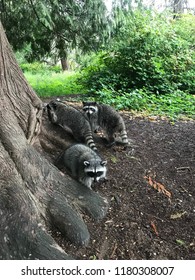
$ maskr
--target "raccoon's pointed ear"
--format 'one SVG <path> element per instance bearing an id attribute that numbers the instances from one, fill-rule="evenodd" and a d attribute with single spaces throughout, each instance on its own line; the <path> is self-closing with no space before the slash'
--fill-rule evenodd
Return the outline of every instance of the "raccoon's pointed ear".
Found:
<path id="1" fill-rule="evenodd" d="M 56 101 L 52 100 L 49 104 L 51 104 L 51 108 L 52 106 L 55 110 L 57 108 L 57 104 Z"/>
<path id="2" fill-rule="evenodd" d="M 89 161 L 85 161 L 83 162 L 85 166 L 89 166 L 90 165 Z"/>
<path id="3" fill-rule="evenodd" d="M 101 165 L 104 166 L 108 165 L 107 164 L 107 161 L 105 160 L 106 161 L 101 161 Z"/>
<path id="4" fill-rule="evenodd" d="M 57 106 L 55 102 L 53 101 L 51 101 L 51 102 L 47 104 L 47 107 L 49 110 L 56 109 Z"/>

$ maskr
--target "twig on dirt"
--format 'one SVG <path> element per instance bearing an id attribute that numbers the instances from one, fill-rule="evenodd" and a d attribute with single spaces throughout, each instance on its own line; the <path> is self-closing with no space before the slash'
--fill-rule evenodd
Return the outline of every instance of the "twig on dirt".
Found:
<path id="1" fill-rule="evenodd" d="M 110 257 L 111 260 L 113 258 L 117 248 L 117 243 L 115 243 L 114 246 L 112 253 Z"/>
<path id="2" fill-rule="evenodd" d="M 176 168 L 177 172 L 185 172 L 186 170 L 190 171 L 190 167 L 178 167 Z"/>
<path id="3" fill-rule="evenodd" d="M 154 221 L 151 221 L 151 226 L 157 236 L 159 236 L 159 233 L 158 232 L 155 224 Z"/>

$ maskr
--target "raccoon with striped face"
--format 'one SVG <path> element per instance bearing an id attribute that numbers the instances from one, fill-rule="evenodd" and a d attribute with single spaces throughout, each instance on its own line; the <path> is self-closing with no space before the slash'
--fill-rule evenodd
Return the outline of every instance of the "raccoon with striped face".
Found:
<path id="1" fill-rule="evenodd" d="M 93 150 L 87 146 L 82 144 L 75 144 L 67 148 L 63 154 L 61 159 L 65 166 L 68 171 L 70 172 L 71 176 L 87 187 L 91 189 L 91 184 L 92 186 L 93 182 L 97 182 L 101 179 L 105 179 L 106 177 L 107 169 L 106 164 L 107 166 L 107 161 L 102 160 L 98 154 Z"/>
<path id="2" fill-rule="evenodd" d="M 91 127 L 89 122 L 82 112 L 71 106 L 64 103 L 60 101 L 52 101 L 48 104 L 47 105 L 47 109 L 49 120 L 53 123 L 61 126 L 61 127 L 70 129 L 74 137 L 78 142 L 82 142 L 86 144 L 91 148 L 94 150 L 97 150 L 93 139 Z"/>
<path id="3" fill-rule="evenodd" d="M 94 132 L 101 128 L 106 132 L 108 139 L 109 143 L 109 147 L 116 143 L 116 134 L 119 134 L 122 140 L 120 143 L 124 145 L 126 145 L 129 143 L 126 130 L 124 121 L 123 119 L 117 111 L 113 108 L 112 107 L 105 104 L 98 104 L 97 102 L 93 102 L 87 101 L 88 102 L 83 102 L 83 110 L 91 125 L 92 131 Z"/>

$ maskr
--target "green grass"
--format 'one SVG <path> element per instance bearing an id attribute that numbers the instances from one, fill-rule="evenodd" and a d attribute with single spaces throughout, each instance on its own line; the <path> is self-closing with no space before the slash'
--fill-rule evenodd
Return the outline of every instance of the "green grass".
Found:
<path id="1" fill-rule="evenodd" d="M 80 73 L 76 72 L 68 72 L 58 73 L 50 72 L 33 74 L 29 72 L 25 72 L 24 74 L 27 80 L 32 87 L 34 89 L 38 96 L 42 98 L 54 96 L 59 96 L 69 94 L 78 94 L 85 93 L 85 91 L 83 87 L 75 81 L 79 78 Z"/>

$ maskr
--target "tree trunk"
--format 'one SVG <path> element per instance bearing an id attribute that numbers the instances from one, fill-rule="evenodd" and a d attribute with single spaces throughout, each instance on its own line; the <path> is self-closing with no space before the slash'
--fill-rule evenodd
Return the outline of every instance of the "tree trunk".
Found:
<path id="1" fill-rule="evenodd" d="M 48 123 L 47 119 L 43 117 L 42 102 L 36 95 L 25 79 L 22 72 L 18 66 L 4 32 L 0 22 L 0 116 L 1 120 L 0 125 L 0 233 L 0 259 L 67 259 L 72 258 L 59 246 L 51 235 L 51 228 L 56 228 L 68 239 L 72 242 L 78 245 L 86 245 L 90 237 L 87 227 L 80 214 L 86 213 L 90 215 L 95 219 L 100 219 L 104 217 L 108 206 L 106 200 L 101 197 L 96 193 L 86 188 L 75 181 L 58 170 L 43 154 L 46 149 L 55 152 L 59 144 L 64 149 L 69 143 L 64 134 L 60 136 L 61 130 L 55 138 L 54 135 L 58 132 L 54 125 Z M 55 134 L 52 130 L 56 129 Z"/>
<path id="2" fill-rule="evenodd" d="M 186 1 L 184 0 L 174 0 L 173 3 L 173 8 L 174 18 L 176 18 L 183 13 L 184 13 L 184 5 Z"/>
<path id="3" fill-rule="evenodd" d="M 65 71 L 69 70 L 69 64 L 67 58 L 61 58 L 61 62 L 62 70 Z"/>

